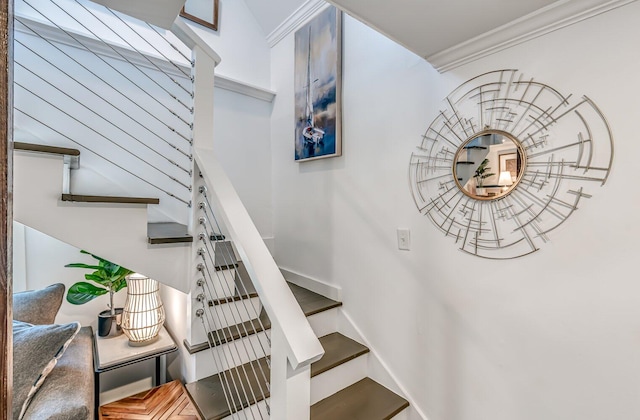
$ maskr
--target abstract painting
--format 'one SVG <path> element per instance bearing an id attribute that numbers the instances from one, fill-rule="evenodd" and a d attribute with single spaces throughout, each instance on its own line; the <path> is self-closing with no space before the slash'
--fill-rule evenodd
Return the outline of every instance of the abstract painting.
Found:
<path id="1" fill-rule="evenodd" d="M 295 33 L 295 61 L 294 74 L 295 110 L 295 160 L 299 161 L 341 156 L 341 75 L 342 15 L 336 8 L 331 6 L 320 13 Z"/>

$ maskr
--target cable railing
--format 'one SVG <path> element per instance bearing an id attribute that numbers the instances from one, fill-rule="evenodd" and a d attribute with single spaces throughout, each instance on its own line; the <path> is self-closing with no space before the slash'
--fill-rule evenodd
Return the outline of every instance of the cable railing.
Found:
<path id="1" fill-rule="evenodd" d="M 135 23 L 129 18 L 107 8 L 93 4 L 89 8 L 82 0 L 18 0 L 17 9 L 24 11 L 23 16 L 16 14 L 16 26 L 19 31 L 15 41 L 15 81 L 17 124 L 36 125 L 43 136 L 61 138 L 98 156 L 116 168 L 140 181 L 143 189 L 149 188 L 191 206 L 193 95 L 192 60 L 186 58 L 189 49 L 174 36 L 143 22 Z M 56 39 L 41 33 L 43 25 L 58 32 Z M 114 21 L 127 29 L 126 35 L 114 30 Z"/>
<path id="2" fill-rule="evenodd" d="M 208 346 L 213 359 L 219 380 L 222 385 L 229 415 L 247 419 L 262 419 L 269 418 L 270 339 L 268 329 L 270 325 L 248 286 L 252 282 L 238 268 L 238 263 L 230 242 L 221 233 L 223 229 L 212 208 L 207 192 L 207 186 L 201 181 L 196 195 L 199 212 L 197 254 L 200 260 L 196 268 L 200 277 L 196 280 L 199 291 L 196 300 L 200 303 L 196 313 L 207 336 Z M 265 332 L 252 340 L 243 339 L 259 332 Z M 226 346 L 225 350 L 215 351 L 218 346 Z M 253 405 L 261 401 L 265 402 L 261 406 Z"/>

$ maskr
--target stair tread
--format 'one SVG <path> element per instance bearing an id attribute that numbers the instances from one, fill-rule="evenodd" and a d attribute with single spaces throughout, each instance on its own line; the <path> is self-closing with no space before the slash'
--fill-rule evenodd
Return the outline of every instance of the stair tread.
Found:
<path id="1" fill-rule="evenodd" d="M 62 147 L 52 146 L 22 142 L 13 142 L 14 150 L 19 150 L 37 152 L 55 154 L 61 155 L 78 156 L 80 155 L 80 151 L 77 149 Z"/>
<path id="2" fill-rule="evenodd" d="M 286 284 L 288 284 L 293 294 L 306 316 L 310 316 L 342 305 L 342 302 L 336 301 L 289 282 Z"/>
<path id="3" fill-rule="evenodd" d="M 270 377 L 270 370 L 265 357 L 257 360 L 223 372 L 207 377 L 195 382 L 186 384 L 186 388 L 190 396 L 202 418 L 206 420 L 216 420 L 225 418 L 231 414 L 228 405 L 233 405 L 236 410 L 261 401 L 270 396 L 269 390 L 266 383 Z M 252 394 L 250 389 L 255 390 Z"/>
<path id="4" fill-rule="evenodd" d="M 128 197 L 108 196 L 87 195 L 71 194 L 62 194 L 61 201 L 80 202 L 103 203 L 142 204 L 159 204 L 159 198 Z"/>
<path id="5" fill-rule="evenodd" d="M 188 227 L 179 223 L 169 222 L 160 222 L 158 223 L 148 223 L 147 227 L 148 243 L 153 244 L 179 243 L 188 242 L 193 242 L 193 237 L 188 232 Z"/>
<path id="6" fill-rule="evenodd" d="M 236 408 L 247 407 L 247 400 L 253 404 L 269 396 L 268 388 L 265 383 L 265 378 L 269 379 L 270 371 L 266 358 L 261 359 L 221 373 L 210 376 L 186 385 L 188 391 L 202 417 L 207 420 L 223 418 L 230 415 L 223 389 L 232 390 L 227 395 L 233 395 Z M 339 333 L 332 333 L 319 339 L 325 351 L 323 358 L 311 365 L 311 378 L 329 369 L 351 360 L 369 351 L 367 347 Z M 249 386 L 253 386 L 255 398 L 249 393 Z M 243 386 L 250 398 L 244 397 Z M 231 385 L 223 387 L 223 380 Z M 260 391 L 260 387 L 264 392 L 264 397 Z M 239 395 L 235 390 L 239 388 Z"/>
<path id="7" fill-rule="evenodd" d="M 337 332 L 335 332 L 319 338 L 321 344 L 325 351 L 325 353 L 322 358 L 311 365 L 311 377 L 321 374 L 343 363 L 345 363 L 369 352 L 369 348 L 356 341 Z"/>
<path id="8" fill-rule="evenodd" d="M 227 328 L 219 329 L 209 333 L 209 337 L 212 345 L 217 346 L 233 340 L 260 332 L 271 328 L 271 323 L 264 311 L 262 311 L 259 317 L 262 325 L 255 319 L 238 324 Z M 291 283 L 287 283 L 306 317 L 343 305 L 342 303 L 325 297 L 309 290 Z M 210 347 L 207 342 L 199 343 L 191 346 L 185 339 L 184 344 L 190 354 L 205 350 Z"/>
<path id="9" fill-rule="evenodd" d="M 388 420 L 409 406 L 408 401 L 368 377 L 352 385 L 343 389 L 311 406 L 310 420 Z"/>

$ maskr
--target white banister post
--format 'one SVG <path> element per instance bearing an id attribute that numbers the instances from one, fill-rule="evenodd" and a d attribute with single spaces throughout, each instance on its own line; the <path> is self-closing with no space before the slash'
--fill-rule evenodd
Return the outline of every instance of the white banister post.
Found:
<path id="1" fill-rule="evenodd" d="M 212 57 L 204 52 L 198 45 L 193 48 L 193 57 L 195 60 L 195 66 L 193 72 L 195 79 L 193 105 L 194 109 L 193 124 L 193 131 L 194 147 L 213 150 L 213 117 L 214 111 L 213 107 L 214 89 L 214 70 L 217 63 Z"/>
<path id="2" fill-rule="evenodd" d="M 287 346 L 284 334 L 278 325 L 273 324 L 271 332 L 271 344 L 272 348 L 271 355 L 270 406 L 270 418 L 281 420 L 309 420 L 310 412 L 310 365 L 308 364 L 294 371 L 287 359 Z"/>

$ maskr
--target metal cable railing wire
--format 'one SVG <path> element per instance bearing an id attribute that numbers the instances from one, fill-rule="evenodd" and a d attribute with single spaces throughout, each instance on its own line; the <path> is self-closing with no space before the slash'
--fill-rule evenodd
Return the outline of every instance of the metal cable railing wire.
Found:
<path id="1" fill-rule="evenodd" d="M 68 93 L 53 84 L 18 61 L 14 63 L 21 69 L 32 74 L 44 83 L 55 89 L 60 93 L 81 106 L 94 115 L 125 135 L 131 138 L 154 154 L 155 154 L 183 171 L 187 174 L 192 175 L 192 169 L 187 169 L 166 156 L 131 134 L 130 132 L 126 131 L 93 109 L 72 96 Z M 16 44 L 24 45 L 21 41 L 16 40 Z M 163 172 L 165 175 L 170 176 L 169 175 Z"/>
<path id="2" fill-rule="evenodd" d="M 216 364 L 217 375 L 222 387 L 226 403 L 231 413 L 233 413 L 232 407 L 237 407 L 231 387 L 232 383 L 234 384 L 234 388 L 236 391 L 236 397 L 239 397 L 233 378 L 229 379 L 230 373 L 227 369 L 224 369 L 222 362 L 222 356 L 219 355 L 220 352 L 216 352 L 212 346 L 209 346 L 210 351 L 215 364 Z M 201 300 L 202 308 L 196 311 L 196 314 L 201 320 L 204 331 L 218 330 L 214 328 L 213 321 L 210 321 L 205 314 L 206 312 L 204 302 L 206 299 Z M 200 279 L 199 284 L 203 291 L 205 291 L 205 279 Z M 225 353 L 223 350 L 222 355 L 224 356 L 226 364 L 228 365 L 228 361 Z M 218 359 L 216 362 L 216 354 L 218 354 Z M 237 402 L 241 402 L 239 398 Z"/>
<path id="3" fill-rule="evenodd" d="M 166 128 L 180 136 L 191 144 L 192 141 L 176 131 L 173 127 L 171 127 L 164 121 L 154 115 L 147 109 L 135 101 L 128 95 L 104 80 L 96 73 L 50 41 L 41 35 L 18 17 L 14 18 L 34 34 L 81 67 L 116 92 L 129 103 L 133 105 Z M 63 70 L 58 66 L 51 62 L 23 43 L 16 41 L 32 52 L 46 62 L 85 88 L 97 97 L 108 103 L 114 108 L 125 114 L 127 114 L 105 99 L 99 94 Z M 178 147 L 172 144 L 149 128 L 142 123 L 138 122 L 142 127 L 180 153 L 188 157 L 192 160 L 191 154 L 185 152 Z"/>
<path id="4" fill-rule="evenodd" d="M 47 124 L 18 107 L 14 107 L 15 110 L 21 113 L 29 118 L 61 136 L 103 159 L 109 163 L 117 167 L 143 182 L 160 191 L 173 198 L 182 202 L 190 207 L 192 203 L 183 199 L 150 182 L 113 161 L 103 156 L 91 149 Z"/>
<path id="5" fill-rule="evenodd" d="M 155 51 L 164 58 L 164 60 L 171 64 L 173 66 L 187 78 L 191 79 L 191 74 L 184 71 L 182 67 L 177 64 L 158 48 L 153 44 L 148 41 L 146 37 L 142 35 L 131 25 L 122 18 L 119 13 L 107 8 L 108 11 L 131 30 L 133 32 L 143 41 Z M 164 40 L 165 42 L 175 50 L 179 52 L 176 46 L 164 37 L 164 36 L 160 36 L 160 39 Z M 158 31 L 151 25 L 147 23 L 148 26 L 152 29 L 159 35 Z M 183 54 L 183 56 L 191 66 L 191 60 L 187 59 Z M 188 94 L 192 94 L 192 92 L 185 90 Z M 174 83 L 178 83 L 173 79 Z M 78 0 L 75 2 L 79 2 Z"/>
<path id="6" fill-rule="evenodd" d="M 72 15 L 68 11 L 53 0 L 49 0 L 50 3 L 54 5 L 77 23 L 92 35 L 115 53 L 122 59 L 132 65 L 132 67 L 138 70 L 140 74 L 141 74 L 147 78 L 168 94 L 173 97 L 173 95 L 170 91 L 148 75 L 115 48 L 108 42 L 99 36 L 90 28 Z M 166 107 L 168 111 L 183 121 L 185 124 L 190 125 L 190 123 L 183 119 L 174 111 Z M 149 59 L 138 50 L 134 48 L 127 42 L 131 48 L 146 59 Z M 100 19 L 96 17 L 96 20 L 101 23 L 110 30 L 112 29 Z M 137 84 L 121 73 L 120 74 L 132 83 L 137 86 Z M 161 69 L 157 68 L 170 79 L 173 79 Z M 185 104 L 180 102 L 188 111 L 191 108 Z M 189 92 L 180 85 L 179 86 L 193 97 L 193 93 Z M 164 106 L 157 98 L 152 97 L 155 101 Z M 93 16 L 95 17 L 95 14 L 88 12 Z M 23 1 L 28 4 L 27 0 L 21 0 Z M 84 6 L 79 3 L 78 4 L 84 8 Z M 106 60 L 102 60 L 107 64 Z"/>
<path id="7" fill-rule="evenodd" d="M 260 383 L 254 364 L 255 362 L 261 371 L 265 383 L 269 383 L 260 364 L 257 360 L 260 357 L 249 339 L 249 343 L 253 354 L 250 353 L 248 348 L 247 348 L 245 340 L 239 339 L 245 352 L 250 358 L 249 364 L 253 372 L 263 398 L 266 399 L 266 395 Z M 236 328 L 236 332 L 239 338 L 244 336 L 249 337 L 250 333 L 242 319 L 239 309 L 236 309 L 240 319 L 236 318 L 233 308 L 237 308 L 237 305 L 229 305 L 230 311 L 233 323 Z M 220 272 L 229 270 L 217 270 L 217 266 L 209 254 L 207 252 L 214 267 L 214 272 L 215 272 L 222 289 L 226 289 L 222 285 L 228 285 L 226 277 L 220 278 Z M 210 277 L 212 277 L 203 254 L 202 252 L 199 252 L 203 260 L 204 269 L 206 270 Z M 222 290 L 223 296 L 228 296 L 233 295 L 233 293 L 228 286 L 226 290 Z M 223 310 L 220 311 L 228 323 L 228 320 Z M 235 341 L 233 332 L 229 337 L 234 341 Z M 265 357 L 267 356 L 263 349 L 263 353 Z M 255 332 L 260 332 L 253 327 Z M 217 312 L 214 308 L 213 312 Z M 242 325 L 242 331 L 240 328 Z"/>
<path id="8" fill-rule="evenodd" d="M 237 262 L 229 242 L 225 241 L 223 235 L 215 234 L 207 228 L 213 226 L 207 217 L 199 217 L 198 222 L 205 230 L 205 234 L 200 233 L 199 238 L 204 244 L 205 248 L 199 248 L 198 253 L 201 257 L 206 268 L 208 271 L 208 261 L 215 267 L 227 268 L 232 267 L 236 268 L 235 276 L 232 280 L 236 290 L 231 291 L 226 280 L 220 283 L 227 286 L 224 296 L 217 301 L 229 303 L 236 302 L 231 307 L 231 314 L 234 319 L 239 337 L 243 335 L 249 336 L 248 324 L 254 332 L 263 331 L 268 341 L 267 331 L 260 318 L 260 314 L 253 304 L 241 275 L 237 270 Z M 262 365 L 259 361 L 260 356 L 252 340 L 248 340 L 253 355 L 250 359 L 249 366 L 253 372 L 268 413 L 270 409 L 265 393 L 269 391 L 269 374 L 265 373 Z M 210 208 L 206 208 L 205 203 L 200 203 L 199 208 L 206 215 L 208 210 L 218 228 L 218 232 L 221 232 L 219 223 Z M 270 367 L 270 357 L 265 349 L 260 336 L 256 336 L 263 356 Z M 238 322 L 232 309 L 237 311 L 238 316 L 242 319 L 241 307 L 244 311 L 249 322 Z M 251 355 L 246 345 L 245 340 L 241 340 L 245 353 Z M 202 195 L 206 190 L 206 186 L 202 185 L 198 189 Z M 246 300 L 249 300 L 249 305 L 253 310 L 252 314 L 247 306 Z M 262 383 L 266 385 L 267 391 L 262 388 Z M 261 325 L 256 327 L 255 320 Z M 218 277 L 220 272 L 216 270 L 216 274 Z M 237 327 L 242 326 L 242 331 Z M 223 273 L 230 270 L 222 270 Z M 258 376 L 258 370 L 262 380 Z"/>
<path id="9" fill-rule="evenodd" d="M 127 149 L 114 141 L 105 135 L 69 113 L 31 90 L 18 82 L 14 82 L 15 85 L 20 87 L 26 91 L 37 97 L 41 100 L 64 114 L 70 118 L 93 132 L 100 137 L 103 138 L 115 146 L 127 153 L 131 153 Z M 149 162 L 140 156 L 133 155 L 139 160 L 167 177 L 182 186 L 191 191 L 191 187 L 183 183 L 172 176 L 171 176 L 155 165 Z M 97 154 L 103 158 L 105 157 L 99 154 Z"/>
<path id="10" fill-rule="evenodd" d="M 252 355 L 249 351 L 245 342 L 245 340 L 240 340 L 245 352 L 250 358 L 248 363 L 252 370 L 263 399 L 266 400 L 266 394 L 262 386 L 254 365 L 256 364 L 261 373 L 264 383 L 268 385 L 268 380 L 258 360 L 259 356 L 250 339 L 249 342 L 249 347 L 251 347 Z M 244 336 L 249 337 L 250 333 L 242 319 L 242 315 L 237 307 L 237 302 L 236 302 L 230 306 L 230 310 L 233 321 L 239 336 L 240 337 Z M 216 267 L 215 272 L 219 280 L 220 280 L 216 262 L 211 257 L 211 253 L 201 248 L 198 252 L 203 259 L 207 272 L 208 268 L 204 254 L 207 254 L 214 267 Z M 227 290 L 223 290 L 223 296 L 231 296 L 233 293 L 228 287 Z M 239 321 L 235 316 L 233 310 L 235 307 L 240 319 Z M 220 284 L 227 284 L 225 279 L 221 279 Z M 245 306 L 244 299 L 241 297 L 239 301 Z M 267 355 L 263 347 L 263 354 L 266 359 Z M 255 332 L 260 332 L 252 326 Z M 242 331 L 241 333 L 239 326 L 242 326 Z M 250 314 L 248 319 L 251 319 Z M 215 309 L 212 310 L 216 313 Z M 252 356 L 256 359 L 250 357 Z"/>
<path id="11" fill-rule="evenodd" d="M 162 69 L 145 54 L 144 54 L 134 46 L 125 38 L 111 28 L 111 26 L 105 24 L 104 22 L 77 0 L 75 1 L 97 20 L 103 23 L 106 28 L 107 28 L 134 51 L 135 51 L 151 65 L 165 76 L 177 86 L 190 96 L 193 97 L 193 92 L 187 90 L 184 86 Z M 106 8 L 112 14 L 135 33 L 141 39 L 146 42 L 144 38 L 128 24 L 121 19 L 117 14 L 110 9 Z M 180 101 L 177 97 L 162 86 L 156 82 L 156 84 L 168 93 L 173 98 L 182 104 L 187 109 L 193 113 L 193 109 Z M 186 75 L 183 70 L 176 66 L 182 73 Z M 174 64 L 171 60 L 167 59 L 168 62 Z M 159 52 L 158 49 L 152 46 L 155 50 Z"/>
<path id="12" fill-rule="evenodd" d="M 188 57 L 177 47 L 173 44 L 174 43 L 169 42 L 169 45 L 179 54 L 188 62 L 189 62 L 192 67 L 195 66 L 195 61 Z M 162 34 L 160 34 L 156 27 L 150 24 L 145 22 L 148 27 L 158 34 L 161 38 L 166 39 Z"/>
<path id="13" fill-rule="evenodd" d="M 239 299 L 243 304 L 246 313 L 250 320 L 251 327 L 255 330 L 257 330 L 253 320 L 257 320 L 260 330 L 265 331 L 267 330 L 264 325 L 261 318 L 261 313 L 254 305 L 251 299 L 246 299 L 251 295 L 246 288 L 245 282 L 247 279 L 242 278 L 241 274 L 237 273 L 239 279 L 238 284 L 239 293 L 238 295 Z M 226 265 L 229 261 L 234 261 L 234 257 L 230 255 L 232 253 L 225 247 L 222 255 Z M 204 227 L 206 237 L 210 238 L 215 235 L 206 228 L 206 223 L 203 223 L 203 219 L 206 220 L 206 218 L 200 218 L 200 222 Z M 249 305 L 253 310 L 253 315 L 249 310 L 245 302 L 246 300 L 250 300 Z M 261 341 L 259 341 L 263 352 L 266 356 L 267 353 Z M 199 239 L 205 242 L 205 246 L 209 248 L 207 243 L 201 235 Z M 267 340 L 270 346 L 270 340 L 268 336 L 266 336 Z M 220 240 L 215 242 L 221 242 Z"/>
<path id="14" fill-rule="evenodd" d="M 203 207 L 206 215 L 208 211 L 208 215 L 215 225 L 211 224 L 212 228 L 218 232 L 222 231 L 219 223 L 211 207 L 211 204 L 207 195 L 207 190 L 206 186 L 200 186 L 198 189 L 201 194 L 204 198 L 204 206 L 199 205 L 202 209 Z M 249 294 L 247 290 L 245 281 L 252 281 L 249 279 L 245 279 L 241 278 L 239 282 L 239 286 L 243 288 L 242 293 L 248 296 Z M 227 255 L 225 255 L 225 259 L 228 257 L 231 262 L 235 257 L 230 255 L 230 251 L 227 249 L 225 249 Z M 264 329 L 264 326 L 259 316 L 258 315 L 257 319 L 260 324 L 260 327 Z M 251 304 L 254 311 L 257 315 L 258 310 Z M 270 347 L 271 343 L 269 337 L 267 336 L 268 343 Z M 209 232 L 206 233 L 211 237 Z"/>
<path id="15" fill-rule="evenodd" d="M 46 15 L 36 8 L 27 0 L 21 0 L 26 4 L 43 17 L 67 36 L 73 40 L 85 50 L 91 53 L 102 62 L 134 86 L 135 86 L 143 93 L 170 113 L 177 116 L 177 113 L 169 108 L 126 75 L 90 48 L 77 37 L 62 27 Z M 165 123 L 161 119 L 147 111 L 148 114 L 187 141 L 191 143 L 191 140 L 174 128 Z M 100 38 L 97 38 L 114 51 L 135 68 L 138 68 L 108 43 Z M 77 63 L 103 81 L 101 78 L 74 59 L 73 60 Z M 186 121 L 180 117 L 180 120 L 186 124 L 189 129 L 192 129 L 192 124 Z M 54 2 L 49 0 L 64 12 L 69 15 L 66 11 Z M 140 70 L 141 73 L 148 77 L 148 75 Z M 64 54 L 71 57 L 58 48 Z M 22 25 L 25 22 L 21 21 Z M 73 16 L 70 17 L 75 20 Z"/>
<path id="16" fill-rule="evenodd" d="M 228 370 L 231 372 L 235 371 L 240 383 L 240 388 L 248 405 L 252 404 L 250 400 L 242 380 L 242 374 L 245 378 L 248 385 L 249 379 L 245 366 L 242 362 L 242 357 L 238 348 L 232 327 L 224 311 L 220 311 L 224 320 L 222 320 L 217 310 L 207 312 L 215 314 L 218 319 L 218 327 L 215 331 L 217 335 L 219 345 L 228 344 L 233 364 Z M 210 290 L 210 296 L 216 296 L 217 292 L 214 279 L 208 267 L 205 263 L 200 263 L 197 267 L 206 280 L 208 278 L 211 283 L 212 293 Z M 233 322 L 239 337 L 242 342 L 242 335 L 238 326 L 238 321 L 234 318 Z M 254 402 L 257 401 L 253 388 L 248 387 Z M 235 378 L 232 372 L 231 375 L 234 382 L 234 387 L 238 389 L 235 383 Z M 224 279 L 220 280 L 218 275 L 218 280 L 221 285 L 225 283 Z M 209 347 L 213 346 L 212 340 L 209 337 Z M 233 349 L 237 355 L 238 360 L 234 359 Z M 223 331 L 225 333 L 220 337 L 219 331 Z M 241 399 L 240 407 L 244 406 Z M 225 324 L 227 327 L 220 327 Z M 208 285 L 210 283 L 204 282 Z M 217 272 L 214 267 L 214 271 Z"/>

